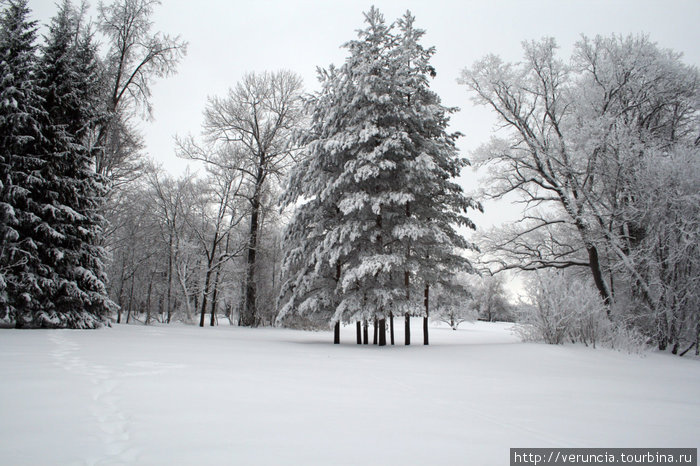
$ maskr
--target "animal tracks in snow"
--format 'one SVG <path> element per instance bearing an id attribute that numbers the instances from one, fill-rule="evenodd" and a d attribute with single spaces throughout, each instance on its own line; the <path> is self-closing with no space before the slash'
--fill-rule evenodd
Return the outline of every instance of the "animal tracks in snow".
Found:
<path id="1" fill-rule="evenodd" d="M 149 361 L 135 361 L 109 367 L 90 361 L 90 357 L 81 353 L 81 348 L 75 337 L 81 334 L 63 330 L 51 331 L 49 338 L 53 345 L 50 355 L 55 365 L 69 373 L 78 376 L 87 383 L 90 394 L 89 411 L 95 421 L 95 433 L 104 445 L 103 457 L 86 459 L 86 464 L 94 465 L 111 464 L 127 464 L 137 462 L 139 457 L 138 449 L 130 447 L 129 416 L 124 412 L 118 390 L 124 387 L 124 380 L 133 377 L 145 377 L 163 374 L 169 371 L 184 368 L 184 365 Z"/>
<path id="2" fill-rule="evenodd" d="M 135 376 L 158 375 L 177 369 L 182 369 L 187 366 L 180 364 L 167 363 L 148 361 L 136 361 L 125 364 L 128 368 L 142 369 L 138 371 L 123 372 L 122 376 L 131 377 Z"/>

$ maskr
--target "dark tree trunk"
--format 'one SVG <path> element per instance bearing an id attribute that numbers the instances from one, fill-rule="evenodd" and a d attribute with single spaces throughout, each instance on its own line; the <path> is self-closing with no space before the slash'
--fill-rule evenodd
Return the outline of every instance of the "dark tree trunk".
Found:
<path id="1" fill-rule="evenodd" d="M 428 321 L 429 317 L 429 285 L 426 284 L 424 295 L 425 315 L 423 321 L 423 327 L 424 345 L 429 345 Z"/>
<path id="2" fill-rule="evenodd" d="M 340 321 L 339 321 L 335 323 L 334 332 L 334 344 L 339 344 L 340 342 Z M 341 273 L 341 265 L 339 261 L 336 265 L 336 283 L 339 282 Z"/>
<path id="3" fill-rule="evenodd" d="M 217 267 L 217 271 L 215 276 L 213 289 L 211 311 L 210 326 L 216 326 L 216 316 L 218 304 L 218 288 L 220 283 L 221 267 L 220 263 Z"/>
<path id="4" fill-rule="evenodd" d="M 213 293 L 211 307 L 210 322 L 210 326 L 214 326 L 218 323 L 216 318 L 218 303 L 218 282 L 219 280 L 218 275 L 218 271 L 215 280 L 215 286 L 213 290 Z"/>
<path id="5" fill-rule="evenodd" d="M 199 326 L 204 327 L 205 318 L 208 299 L 208 295 L 210 287 L 211 277 L 212 272 L 211 269 L 211 260 L 208 264 L 208 269 L 205 277 L 205 281 L 202 300 L 200 320 Z"/>
<path id="6" fill-rule="evenodd" d="M 410 316 L 410 315 L 407 311 L 405 314 L 405 345 L 411 345 Z M 406 301 L 410 303 L 410 273 L 407 269 L 404 273 L 404 285 L 406 289 Z M 406 218 L 411 216 L 410 206 L 410 202 L 406 202 Z M 410 244 L 408 247 L 407 256 L 411 257 L 410 256 Z M 409 104 L 410 102 L 410 95 L 409 97 Z"/>
<path id="7" fill-rule="evenodd" d="M 693 342 L 693 343 L 683 351 L 681 352 L 679 356 L 682 357 L 689 351 L 698 344 L 696 343 L 698 342 Z"/>
<path id="8" fill-rule="evenodd" d="M 373 344 L 376 345 L 378 344 L 378 321 L 377 317 L 375 317 L 373 323 Z"/>
<path id="9" fill-rule="evenodd" d="M 170 324 L 172 316 L 172 290 L 173 278 L 172 274 L 173 268 L 173 239 L 171 234 L 169 237 L 169 246 L 168 269 L 168 283 L 166 301 L 167 299 L 167 323 Z"/>
<path id="10" fill-rule="evenodd" d="M 117 323 L 120 324 L 121 322 L 121 318 L 123 306 L 124 297 L 123 296 L 124 289 L 125 271 L 125 267 L 122 260 L 122 266 L 120 276 L 120 283 L 118 295 L 118 310 Z"/>
<path id="11" fill-rule="evenodd" d="M 660 351 L 664 351 L 667 349 L 668 331 L 667 324 L 665 318 L 657 316 L 657 332 L 658 348 Z"/>
<path id="12" fill-rule="evenodd" d="M 222 266 L 221 259 L 223 258 L 219 258 L 219 262 L 217 265 L 217 270 L 215 278 L 213 293 L 211 315 L 211 320 L 210 325 L 213 326 L 216 324 L 216 310 L 218 306 L 218 290 L 220 282 L 221 276 L 221 270 Z M 226 238 L 224 250 L 224 254 L 228 256 L 230 244 L 230 232 L 228 232 Z"/>
<path id="13" fill-rule="evenodd" d="M 390 313 L 389 317 L 390 327 L 390 343 L 391 345 L 395 345 L 394 323 L 393 313 Z"/>
<path id="14" fill-rule="evenodd" d="M 362 344 L 362 336 L 361 323 L 362 322 L 358 321 L 356 323 L 356 332 L 357 344 Z"/>
<path id="15" fill-rule="evenodd" d="M 369 324 L 367 319 L 365 319 L 363 323 L 363 343 L 364 345 L 368 345 L 369 341 L 368 334 L 368 330 Z"/>
<path id="16" fill-rule="evenodd" d="M 589 246 L 587 249 L 589 260 L 589 267 L 592 273 L 595 285 L 599 293 L 605 304 L 608 317 L 609 319 L 611 316 L 610 305 L 612 301 L 609 291 L 605 283 L 605 279 L 602 272 L 598 252 L 596 246 Z"/>
<path id="17" fill-rule="evenodd" d="M 132 284 L 131 282 L 129 301 L 126 320 L 126 324 L 129 324 L 132 311 L 133 300 L 134 292 L 134 286 L 135 274 L 133 274 L 132 277 Z"/>
<path id="18" fill-rule="evenodd" d="M 244 281 L 241 281 L 241 296 L 244 297 L 241 301 L 238 306 L 238 319 L 237 324 L 239 327 L 242 326 L 242 317 L 244 312 L 246 287 Z"/>
<path id="19" fill-rule="evenodd" d="M 406 312 L 405 317 L 405 345 L 410 345 L 411 343 L 410 319 L 410 314 Z"/>
<path id="20" fill-rule="evenodd" d="M 246 286 L 245 301 L 242 313 L 240 317 L 240 325 L 251 327 L 255 325 L 256 319 L 256 286 L 255 277 L 256 255 L 258 236 L 260 208 L 260 198 L 262 186 L 262 173 L 259 172 L 256 182 L 255 190 L 251 204 L 251 216 L 249 234 L 249 241 L 247 255 Z"/>
<path id="21" fill-rule="evenodd" d="M 146 314 L 145 325 L 149 325 L 150 324 L 151 316 L 151 311 L 152 289 L 153 281 L 154 277 L 152 273 L 149 282 L 147 294 L 146 309 Z"/>
<path id="22" fill-rule="evenodd" d="M 164 305 L 165 307 L 165 296 L 161 295 L 160 294 L 158 301 L 158 315 L 157 319 L 159 323 L 166 323 L 167 315 L 166 317 Z"/>
<path id="23" fill-rule="evenodd" d="M 678 327 L 677 317 L 675 313 L 674 314 L 671 321 L 670 329 L 670 333 L 668 339 L 668 343 L 673 345 L 672 350 L 672 354 L 677 355 L 680 347 L 680 330 Z"/>
<path id="24" fill-rule="evenodd" d="M 387 342 L 386 339 L 386 320 L 381 318 L 378 322 L 379 343 L 377 344 L 380 346 L 386 346 Z"/>

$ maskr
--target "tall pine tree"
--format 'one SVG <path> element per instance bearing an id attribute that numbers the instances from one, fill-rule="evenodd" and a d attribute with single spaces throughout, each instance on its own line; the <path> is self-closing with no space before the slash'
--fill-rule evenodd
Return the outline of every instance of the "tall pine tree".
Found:
<path id="1" fill-rule="evenodd" d="M 94 129 L 105 117 L 100 104 L 100 67 L 90 31 L 81 30 L 81 14 L 66 0 L 50 24 L 40 63 L 39 82 L 44 92 L 45 128 L 46 143 L 42 146 L 45 162 L 40 173 L 47 186 L 36 199 L 42 207 L 39 249 L 41 261 L 53 271 L 49 297 L 37 319 L 36 325 L 78 328 L 93 328 L 101 325 L 112 304 L 107 295 L 103 262 L 104 252 L 100 246 L 102 218 L 99 212 L 106 189 L 105 181 L 94 170 L 95 149 L 91 145 Z"/>
<path id="2" fill-rule="evenodd" d="M 308 195 L 322 189 L 337 171 L 341 161 L 337 158 L 319 156 L 314 158 L 308 157 L 296 168 L 290 179 L 304 175 L 304 182 L 288 184 L 285 199 L 290 205 L 302 199 L 305 203 L 296 213 L 285 233 L 286 249 L 284 263 L 287 279 L 281 288 L 279 321 L 291 316 L 297 317 L 302 316 L 304 325 L 323 326 L 332 321 L 340 297 L 339 272 L 344 265 L 343 259 L 350 251 L 342 248 L 333 252 L 338 239 L 329 233 L 338 226 L 339 212 L 337 205 L 326 197 L 325 192 L 318 195 Z M 314 142 L 319 134 L 326 130 L 318 123 L 325 118 L 322 109 L 332 105 L 329 101 L 340 95 L 344 78 L 333 65 L 327 70 L 319 70 L 319 77 L 323 90 L 317 96 L 311 96 L 308 105 L 313 113 L 314 125 L 304 137 L 309 152 L 323 153 L 324 148 Z M 319 176 L 305 178 L 312 172 L 304 171 L 304 167 L 311 169 L 312 163 L 314 172 Z"/>
<path id="3" fill-rule="evenodd" d="M 404 216 L 398 214 L 394 234 L 406 252 L 407 272 L 404 277 L 407 291 L 423 298 L 423 328 L 424 344 L 428 344 L 428 324 L 431 286 L 438 285 L 447 290 L 459 285 L 451 279 L 457 271 L 472 272 L 472 267 L 463 255 L 463 251 L 476 248 L 457 231 L 459 227 L 474 229 L 475 225 L 465 214 L 471 209 L 482 210 L 481 203 L 464 196 L 462 188 L 454 181 L 469 161 L 459 157 L 455 144 L 460 133 L 446 133 L 450 115 L 459 109 L 444 107 L 437 95 L 429 89 L 429 78 L 437 75 L 429 60 L 435 52 L 434 47 L 424 48 L 419 42 L 425 31 L 414 27 L 414 18 L 408 11 L 397 23 L 400 38 L 394 53 L 399 63 L 395 78 L 402 103 L 399 124 L 409 138 L 402 147 L 402 184 L 408 192 Z M 407 315 L 407 333 L 409 332 Z"/>
<path id="4" fill-rule="evenodd" d="M 43 180 L 37 175 L 43 165 L 39 149 L 44 142 L 41 129 L 41 122 L 45 117 L 35 74 L 36 60 L 36 22 L 30 21 L 27 0 L 10 0 L 3 11 L 0 20 L 0 323 L 20 327 L 31 324 L 33 312 L 41 307 L 42 295 L 49 281 L 49 271 L 40 263 L 37 243 L 35 236 L 40 219 L 36 214 L 35 193 L 40 192 L 45 188 Z"/>
<path id="5" fill-rule="evenodd" d="M 292 174 L 287 204 L 300 203 L 288 230 L 291 247 L 286 260 L 290 275 L 282 315 L 311 310 L 328 316 L 331 323 L 363 321 L 376 318 L 379 325 L 379 344 L 385 344 L 385 319 L 394 314 L 422 314 L 427 318 L 427 297 L 425 311 L 420 311 L 418 287 L 427 295 L 431 283 L 446 281 L 455 270 L 472 268 L 459 250 L 472 247 L 455 231 L 458 226 L 474 227 L 465 214 L 469 208 L 480 208 L 479 204 L 465 197 L 454 180 L 467 161 L 458 157 L 455 142 L 458 135 L 445 132 L 452 109 L 442 106 L 436 94 L 429 90 L 428 78 L 436 73 L 428 63 L 434 49 L 423 49 L 418 42 L 423 32 L 414 28 L 412 16 L 408 13 L 395 25 L 387 26 L 382 15 L 373 7 L 365 16 L 367 27 L 359 33 L 359 38 L 344 45 L 351 53 L 341 68 L 322 73 L 322 90 L 310 100 L 312 115 L 310 128 L 304 134 L 308 156 Z"/>
<path id="6" fill-rule="evenodd" d="M 99 110 L 100 66 L 89 32 L 80 30 L 81 16 L 68 1 L 64 2 L 52 22 L 39 59 L 35 45 L 36 25 L 30 20 L 26 0 L 8 2 L 0 21 L 0 219 L 0 320 L 3 324 L 29 328 L 46 327 L 94 328 L 102 324 L 111 304 L 106 294 L 102 261 L 104 253 L 99 246 L 102 220 L 98 212 L 105 189 L 102 179 L 94 173 L 92 135 L 102 116 Z"/>

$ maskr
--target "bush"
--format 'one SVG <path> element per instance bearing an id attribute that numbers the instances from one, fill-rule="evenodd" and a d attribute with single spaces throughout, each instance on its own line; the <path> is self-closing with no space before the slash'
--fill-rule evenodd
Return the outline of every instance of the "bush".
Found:
<path id="1" fill-rule="evenodd" d="M 518 320 L 516 331 L 523 341 L 542 341 L 549 344 L 561 344 L 567 341 L 574 343 L 581 343 L 595 347 L 599 345 L 628 352 L 639 353 L 646 348 L 647 340 L 641 332 L 624 321 L 613 319 L 592 283 L 561 272 L 548 271 L 535 273 L 528 283 L 528 302 L 521 303 L 517 312 Z"/>

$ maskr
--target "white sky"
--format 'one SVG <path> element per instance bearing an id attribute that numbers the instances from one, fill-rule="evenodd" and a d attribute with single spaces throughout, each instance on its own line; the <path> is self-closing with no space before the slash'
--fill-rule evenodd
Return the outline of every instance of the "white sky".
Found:
<path id="1" fill-rule="evenodd" d="M 452 118 L 452 130 L 465 133 L 459 144 L 464 155 L 489 138 L 493 122 L 490 112 L 473 106 L 464 87 L 455 83 L 461 69 L 490 52 L 512 62 L 521 58 L 520 41 L 554 36 L 562 49 L 562 57 L 567 58 L 573 44 L 581 35 L 646 33 L 661 46 L 683 52 L 687 63 L 700 64 L 700 0 L 533 0 L 487 1 L 413 0 L 403 1 L 381 0 L 362 2 L 347 0 L 324 1 L 316 0 L 164 0 L 154 15 L 155 29 L 181 37 L 189 42 L 189 48 L 176 76 L 157 82 L 153 87 L 154 120 L 143 125 L 148 154 L 175 175 L 184 172 L 187 162 L 174 157 L 174 135 L 199 134 L 207 96 L 222 95 L 247 72 L 286 68 L 301 74 L 308 90 L 317 89 L 315 68 L 343 62 L 346 52 L 340 45 L 356 37 L 355 31 L 363 26 L 363 13 L 374 3 L 390 23 L 409 9 L 416 18 L 417 26 L 427 31 L 423 44 L 437 46 L 433 62 L 438 74 L 432 85 L 445 104 L 463 109 Z M 46 22 L 56 10 L 53 0 L 28 0 L 36 19 Z M 475 218 L 478 224 L 491 224 L 507 218 L 507 208 L 493 205 L 484 217 Z M 474 176 L 464 176 L 466 191 L 473 190 Z"/>

